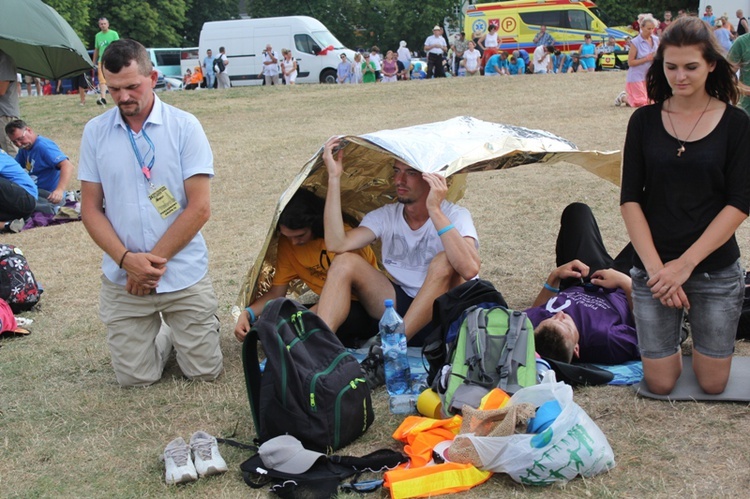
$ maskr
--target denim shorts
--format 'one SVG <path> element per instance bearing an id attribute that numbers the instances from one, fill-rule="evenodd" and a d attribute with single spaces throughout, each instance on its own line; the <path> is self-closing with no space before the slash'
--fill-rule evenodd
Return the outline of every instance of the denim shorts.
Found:
<path id="1" fill-rule="evenodd" d="M 725 358 L 733 354 L 737 327 L 744 297 L 744 273 L 739 260 L 729 266 L 717 271 L 693 274 L 682 286 L 690 304 L 689 316 L 694 349 L 703 355 L 714 358 Z M 680 337 L 683 315 L 683 310 L 663 306 L 659 300 L 652 297 L 651 289 L 646 284 L 649 278 L 644 269 L 633 267 L 630 272 L 632 279 L 634 315 L 641 357 L 653 359 L 663 358 L 677 353 L 680 349 Z"/>

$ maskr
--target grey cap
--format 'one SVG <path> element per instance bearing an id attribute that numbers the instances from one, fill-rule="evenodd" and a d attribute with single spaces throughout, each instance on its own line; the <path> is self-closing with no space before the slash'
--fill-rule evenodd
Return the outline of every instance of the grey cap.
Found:
<path id="1" fill-rule="evenodd" d="M 318 459 L 325 454 L 305 449 L 300 441 L 296 438 L 290 435 L 282 435 L 273 438 L 267 441 L 259 447 L 258 453 L 264 465 L 268 468 L 286 473 L 295 474 L 301 474 L 309 470 Z"/>

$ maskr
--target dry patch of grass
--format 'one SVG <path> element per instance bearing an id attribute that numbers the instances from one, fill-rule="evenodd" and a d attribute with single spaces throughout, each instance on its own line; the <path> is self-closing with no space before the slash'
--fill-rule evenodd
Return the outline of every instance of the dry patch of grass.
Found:
<path id="1" fill-rule="evenodd" d="M 109 362 L 104 330 L 97 315 L 101 252 L 78 223 L 4 236 L 3 241 L 22 247 L 45 290 L 39 311 L 27 315 L 35 320 L 31 337 L 0 341 L 0 497 L 45 497 L 158 496 L 265 497 L 243 484 L 238 467 L 248 453 L 230 448 L 221 448 L 231 470 L 226 476 L 204 479 L 184 487 L 166 487 L 158 457 L 169 440 L 198 430 L 248 441 L 254 436 L 240 358 L 229 311 L 250 264 L 263 241 L 278 197 L 305 162 L 332 134 L 357 134 L 447 119 L 459 115 L 547 130 L 569 139 L 583 149 L 620 149 L 631 110 L 613 107 L 612 101 L 625 83 L 622 73 L 409 82 L 395 85 L 341 86 L 300 85 L 294 88 L 239 88 L 224 92 L 178 92 L 161 94 L 164 100 L 195 114 L 201 120 L 213 147 L 216 162 L 211 219 L 204 230 L 211 254 L 210 273 L 220 301 L 226 373 L 214 384 L 184 381 L 175 367 L 169 368 L 163 381 L 147 389 L 124 390 L 117 387 Z M 603 429 L 615 451 L 617 466 L 611 473 L 549 489 L 525 488 L 500 475 L 465 495 L 469 497 L 584 496 L 609 497 L 742 496 L 750 486 L 750 459 L 745 440 L 750 412 L 746 404 L 668 403 L 637 398 L 629 388 L 595 387 L 576 391 L 575 399 Z M 571 165 L 544 165 L 471 175 L 463 204 L 471 210 L 481 238 L 482 276 L 496 284 L 513 308 L 529 306 L 554 263 L 554 243 L 561 211 L 571 201 L 585 201 L 593 207 L 610 250 L 615 253 L 627 239 L 619 214 L 617 188 Z M 76 165 L 83 124 L 100 111 L 91 100 L 81 109 L 74 96 L 22 100 L 22 114 L 36 130 L 58 142 Z M 375 392 L 376 422 L 366 435 L 346 450 L 360 455 L 383 446 L 398 447 L 389 437 L 401 419 L 388 414 L 385 391 Z M 749 249 L 747 224 L 737 234 L 744 253 Z M 739 342 L 738 354 L 750 355 L 750 347 Z"/>

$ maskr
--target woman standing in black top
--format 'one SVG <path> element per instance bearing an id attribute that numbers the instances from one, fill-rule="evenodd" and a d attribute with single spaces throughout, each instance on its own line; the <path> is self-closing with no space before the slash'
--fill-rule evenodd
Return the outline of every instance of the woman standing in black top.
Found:
<path id="1" fill-rule="evenodd" d="M 655 103 L 636 110 L 630 119 L 623 155 L 621 195 L 621 213 L 637 253 L 632 271 L 634 312 L 646 383 L 653 393 L 670 394 L 681 373 L 680 332 L 683 314 L 689 312 L 693 342 L 693 368 L 701 388 L 707 393 L 721 393 L 726 387 L 744 290 L 743 272 L 739 262 L 739 249 L 734 234 L 750 210 L 750 120 L 744 111 L 734 106 L 739 98 L 736 77 L 723 55 L 709 27 L 699 19 L 687 17 L 673 22 L 665 31 L 647 78 L 648 97 Z"/>

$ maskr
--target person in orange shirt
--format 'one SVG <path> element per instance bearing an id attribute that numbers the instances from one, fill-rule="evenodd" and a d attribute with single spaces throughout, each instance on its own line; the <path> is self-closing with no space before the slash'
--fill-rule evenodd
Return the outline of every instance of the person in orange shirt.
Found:
<path id="1" fill-rule="evenodd" d="M 266 303 L 273 299 L 286 296 L 290 283 L 298 278 L 319 296 L 326 281 L 328 270 L 336 255 L 326 249 L 323 228 L 323 217 L 325 201 L 309 191 L 301 188 L 292 198 L 282 212 L 278 224 L 278 230 L 281 236 L 278 240 L 277 259 L 273 281 L 269 291 L 257 299 L 244 310 L 238 320 L 234 332 L 237 339 L 242 342 L 251 326 L 261 314 Z M 337 335 L 345 346 L 358 347 L 371 337 L 377 334 L 378 328 L 377 320 L 371 318 L 361 303 L 355 298 L 351 303 L 351 309 L 345 321 L 337 331 Z M 373 268 L 378 269 L 377 258 L 369 245 L 353 252 L 365 259 Z M 317 304 L 310 309 L 316 312 Z"/>
<path id="2" fill-rule="evenodd" d="M 186 90 L 193 90 L 199 87 L 203 80 L 203 74 L 200 66 L 196 66 L 188 83 L 185 87 Z"/>

